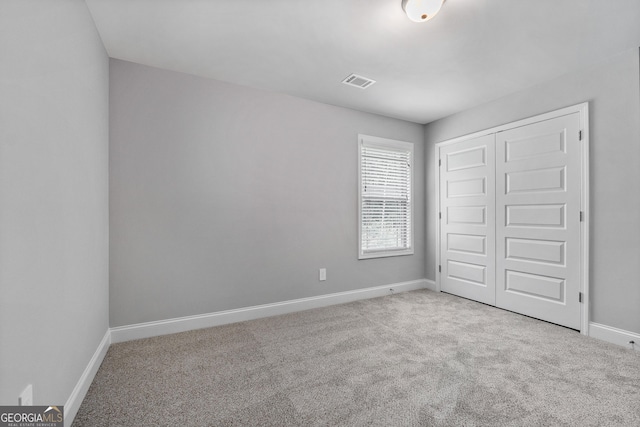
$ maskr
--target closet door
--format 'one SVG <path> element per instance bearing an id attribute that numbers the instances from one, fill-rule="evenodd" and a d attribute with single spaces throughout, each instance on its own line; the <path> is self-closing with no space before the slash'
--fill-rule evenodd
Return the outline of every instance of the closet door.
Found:
<path id="1" fill-rule="evenodd" d="M 496 306 L 579 330 L 581 323 L 579 295 L 580 287 L 580 231 L 581 163 L 579 134 L 580 116 L 576 113 L 496 133 L 496 280 Z"/>
<path id="2" fill-rule="evenodd" d="M 440 282 L 442 291 L 489 304 L 495 305 L 495 164 L 494 135 L 488 135 L 441 147 L 439 152 L 440 166 Z"/>

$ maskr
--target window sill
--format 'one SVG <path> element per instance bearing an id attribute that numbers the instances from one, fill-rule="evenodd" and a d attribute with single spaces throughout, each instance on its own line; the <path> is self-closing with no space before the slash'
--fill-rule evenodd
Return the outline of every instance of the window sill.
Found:
<path id="1" fill-rule="evenodd" d="M 389 257 L 400 256 L 413 255 L 415 250 L 411 249 L 401 250 L 387 251 L 360 253 L 358 257 L 359 260 L 366 259 L 378 258 Z"/>

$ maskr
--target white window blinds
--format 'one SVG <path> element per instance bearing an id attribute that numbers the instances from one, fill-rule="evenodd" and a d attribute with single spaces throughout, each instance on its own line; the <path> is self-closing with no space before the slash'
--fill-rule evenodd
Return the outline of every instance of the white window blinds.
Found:
<path id="1" fill-rule="evenodd" d="M 409 254 L 413 253 L 412 240 L 412 178 L 413 144 L 360 135 L 360 258 L 367 258 Z"/>

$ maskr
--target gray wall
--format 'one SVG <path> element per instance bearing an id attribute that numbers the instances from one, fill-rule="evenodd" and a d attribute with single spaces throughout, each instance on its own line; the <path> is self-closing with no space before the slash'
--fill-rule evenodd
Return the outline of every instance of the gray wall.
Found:
<path id="1" fill-rule="evenodd" d="M 34 404 L 64 404 L 68 398 L 108 328 L 108 58 L 83 0 L 1 0 L 0 5 L 0 405 L 15 405 L 19 394 L 29 383 L 34 385 Z"/>
<path id="2" fill-rule="evenodd" d="M 427 233 L 426 276 L 435 279 L 435 253 L 436 223 L 430 219 L 435 217 L 435 190 L 434 143 L 589 100 L 590 114 L 590 166 L 591 260 L 590 273 L 591 321 L 619 328 L 640 334 L 640 221 L 640 115 L 639 60 L 638 49 L 617 56 L 597 67 L 563 77 L 467 111 L 428 124 L 425 129 L 426 149 Z"/>
<path id="3" fill-rule="evenodd" d="M 111 59 L 110 65 L 110 320 L 112 327 L 288 300 L 424 278 L 424 127 L 416 124 L 225 83 Z M 357 133 L 415 142 L 415 255 L 357 261 Z M 327 267 L 328 281 L 318 282 L 319 267 Z M 357 97 L 360 92 L 345 86 Z"/>

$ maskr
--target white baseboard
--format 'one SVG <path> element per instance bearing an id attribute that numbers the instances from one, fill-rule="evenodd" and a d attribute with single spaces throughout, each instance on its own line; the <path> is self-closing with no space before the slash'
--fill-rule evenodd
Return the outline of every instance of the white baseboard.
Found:
<path id="1" fill-rule="evenodd" d="M 589 325 L 589 336 L 601 340 L 620 345 L 626 348 L 640 351 L 640 334 L 638 334 L 624 330 L 592 322 Z M 635 341 L 635 344 L 630 344 L 629 341 Z"/>
<path id="2" fill-rule="evenodd" d="M 391 289 L 396 293 L 420 289 L 435 289 L 435 282 L 426 279 L 388 285 L 312 297 L 213 313 L 112 328 L 107 331 L 73 390 L 64 407 L 65 427 L 70 427 L 91 384 L 109 348 L 110 344 L 125 341 L 186 331 L 288 313 L 382 296 L 389 295 Z"/>
<path id="3" fill-rule="evenodd" d="M 107 352 L 111 343 L 111 335 L 110 330 L 107 330 L 103 338 L 73 390 L 70 396 L 64 406 L 64 423 L 65 427 L 70 427 L 91 384 Z"/>
<path id="4" fill-rule="evenodd" d="M 421 289 L 431 289 L 436 287 L 434 283 L 426 279 L 412 281 L 324 295 L 281 302 L 211 313 L 117 327 L 111 328 L 111 341 L 115 343 L 205 328 L 294 312 L 388 295 L 391 293 L 390 288 L 395 293 Z"/>
<path id="5" fill-rule="evenodd" d="M 434 280 L 426 279 L 424 279 L 425 284 L 424 288 L 435 292 L 436 290 L 436 284 Z"/>

